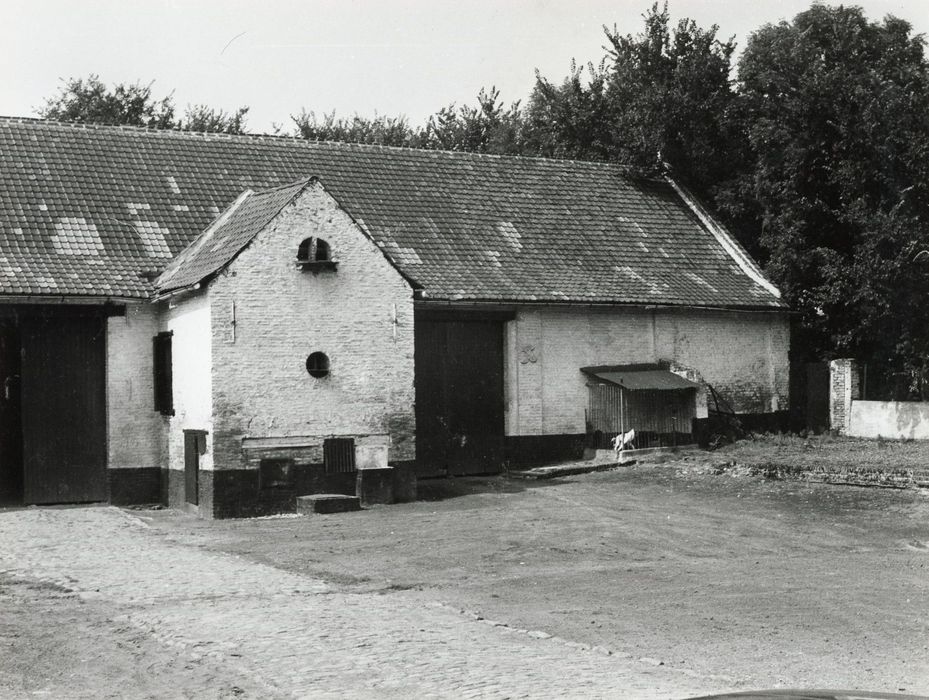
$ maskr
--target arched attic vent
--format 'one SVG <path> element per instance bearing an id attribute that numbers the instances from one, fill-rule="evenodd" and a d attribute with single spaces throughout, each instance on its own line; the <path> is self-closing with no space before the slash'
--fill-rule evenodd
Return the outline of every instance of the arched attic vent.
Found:
<path id="1" fill-rule="evenodd" d="M 321 270 L 334 270 L 338 262 L 333 258 L 330 244 L 322 238 L 314 237 L 310 237 L 303 240 L 298 247 L 297 256 L 297 265 L 304 270 L 308 269 L 315 272 Z"/>

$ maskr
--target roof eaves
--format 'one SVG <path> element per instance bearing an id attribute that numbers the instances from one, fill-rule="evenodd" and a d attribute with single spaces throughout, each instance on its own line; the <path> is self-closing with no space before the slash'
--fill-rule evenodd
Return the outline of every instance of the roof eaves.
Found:
<path id="1" fill-rule="evenodd" d="M 787 313 L 794 314 L 783 302 L 774 302 L 767 304 L 712 304 L 682 303 L 641 301 L 606 298 L 548 299 L 533 298 L 529 299 L 517 296 L 509 297 L 484 297 L 450 298 L 439 296 L 426 296 L 425 291 L 416 297 L 417 303 L 423 306 L 462 306 L 475 305 L 479 306 L 510 305 L 537 306 L 582 307 L 614 307 L 635 308 L 648 310 L 659 309 L 665 310 L 704 311 Z"/>

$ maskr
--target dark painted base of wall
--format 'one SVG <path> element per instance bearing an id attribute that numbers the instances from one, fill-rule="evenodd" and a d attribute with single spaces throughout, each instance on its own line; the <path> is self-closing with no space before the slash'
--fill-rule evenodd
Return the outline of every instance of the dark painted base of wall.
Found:
<path id="1" fill-rule="evenodd" d="M 407 461 L 390 464 L 393 468 L 393 497 L 395 503 L 399 503 L 412 502 L 417 500 L 418 493 L 416 464 L 415 461 Z"/>
<path id="2" fill-rule="evenodd" d="M 355 495 L 356 475 L 355 471 L 342 473 L 326 474 L 324 464 L 294 464 L 294 491 L 296 496 L 326 493 L 349 495 Z"/>
<path id="3" fill-rule="evenodd" d="M 263 489 L 259 469 L 200 471 L 200 516 L 220 519 L 250 517 L 296 512 L 296 497 L 317 494 L 329 494 L 356 495 L 359 487 L 358 472 L 327 474 L 323 464 L 293 464 L 290 484 L 280 484 Z M 415 471 L 411 465 L 401 464 L 391 471 L 393 495 L 389 498 L 373 499 L 368 502 L 404 502 L 416 499 Z"/>
<path id="4" fill-rule="evenodd" d="M 297 496 L 327 493 L 358 496 L 359 486 L 358 472 L 327 474 L 323 464 L 295 464 L 292 469 L 290 483 L 262 487 L 260 470 L 254 469 L 199 471 L 198 504 L 189 504 L 186 499 L 184 471 L 155 468 L 119 469 L 107 470 L 109 503 L 120 506 L 160 504 L 179 509 L 195 508 L 205 518 L 226 518 L 249 517 L 295 512 Z M 392 470 L 383 470 L 382 477 L 390 477 L 371 492 L 371 485 L 365 484 L 368 503 L 416 501 L 417 493 L 415 470 L 412 462 L 397 463 Z"/>
<path id="5" fill-rule="evenodd" d="M 162 470 L 156 466 L 151 468 L 120 468 L 107 470 L 107 498 L 110 504 L 120 506 L 162 503 Z"/>
<path id="6" fill-rule="evenodd" d="M 554 435 L 506 436 L 504 445 L 505 458 L 510 468 L 536 466 L 545 464 L 583 459 L 586 438 L 586 434 L 558 434 Z"/>
<path id="7" fill-rule="evenodd" d="M 749 433 L 775 433 L 788 431 L 790 427 L 790 415 L 788 411 L 779 411 L 755 414 L 738 414 L 734 416 L 734 420 L 725 414 L 716 414 L 704 419 L 693 419 L 693 434 L 698 445 L 705 447 L 720 440 L 724 442 L 730 442 L 745 436 Z"/>
<path id="8" fill-rule="evenodd" d="M 162 486 L 161 501 L 163 505 L 176 508 L 182 508 L 185 504 L 185 477 L 182 471 L 166 469 L 162 470 L 161 479 Z"/>

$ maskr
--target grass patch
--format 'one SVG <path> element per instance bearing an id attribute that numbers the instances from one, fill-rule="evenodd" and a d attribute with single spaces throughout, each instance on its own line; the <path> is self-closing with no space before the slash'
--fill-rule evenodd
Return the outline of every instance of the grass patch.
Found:
<path id="1" fill-rule="evenodd" d="M 840 483 L 857 483 L 899 487 L 922 483 L 929 480 L 929 442 L 921 441 L 872 440 L 827 435 L 805 436 L 788 434 L 767 434 L 751 436 L 713 452 L 710 458 L 710 469 L 718 474 L 734 470 L 768 478 L 815 478 L 819 475 L 835 475 L 828 480 Z"/>

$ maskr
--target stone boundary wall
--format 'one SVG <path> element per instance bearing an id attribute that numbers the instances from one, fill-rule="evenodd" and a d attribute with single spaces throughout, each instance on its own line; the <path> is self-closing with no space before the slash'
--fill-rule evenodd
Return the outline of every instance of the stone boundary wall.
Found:
<path id="1" fill-rule="evenodd" d="M 848 435 L 858 437 L 872 438 L 913 439 L 924 440 L 929 439 L 929 402 L 897 402 L 852 400 L 850 409 Z"/>
<path id="2" fill-rule="evenodd" d="M 929 402 L 905 401 L 861 401 L 860 374 L 857 362 L 850 358 L 831 360 L 829 397 L 830 405 L 830 427 L 839 434 L 854 437 L 900 439 L 929 439 Z"/>

